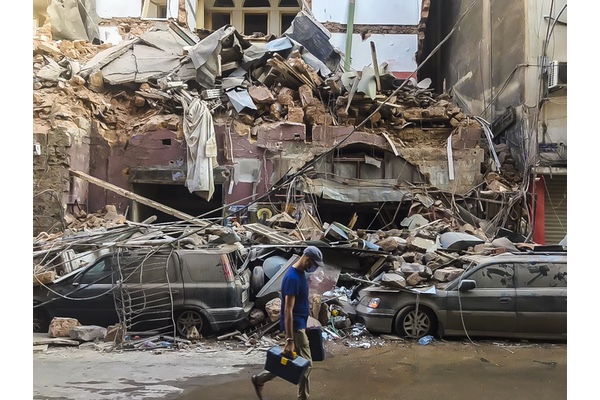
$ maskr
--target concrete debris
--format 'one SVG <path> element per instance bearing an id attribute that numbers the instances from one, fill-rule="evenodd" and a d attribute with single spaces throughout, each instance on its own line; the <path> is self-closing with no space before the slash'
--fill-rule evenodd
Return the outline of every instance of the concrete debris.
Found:
<path id="1" fill-rule="evenodd" d="M 71 329 L 77 326 L 81 325 L 77 319 L 65 317 L 54 317 L 50 323 L 49 329 L 48 333 L 50 337 L 55 338 L 60 338 L 62 337 L 69 338 Z"/>
<path id="2" fill-rule="evenodd" d="M 107 328 L 102 327 L 98 326 L 88 325 L 83 326 L 74 326 L 70 329 L 69 334 L 70 338 L 78 340 L 84 342 L 88 342 L 92 341 L 101 340 L 105 338 L 107 333 Z"/>
<path id="3" fill-rule="evenodd" d="M 434 149 L 445 157 L 449 135 L 453 150 L 478 149 L 482 144 L 483 127 L 461 110 L 447 93 L 435 94 L 425 80 L 420 83 L 398 79 L 381 65 L 376 76 L 372 67 L 357 72 L 341 73 L 339 54 L 328 46 L 327 34 L 306 12 L 300 12 L 282 38 L 251 40 L 229 25 L 201 38 L 181 29 L 156 22 L 122 19 L 102 22 L 118 26 L 123 40 L 118 44 L 93 44 L 89 41 L 55 37 L 48 22 L 33 39 L 33 89 L 34 137 L 54 148 L 96 133 L 115 149 L 125 149 L 133 139 L 162 130 L 172 131 L 185 146 L 186 139 L 185 109 L 193 102 L 201 102 L 206 115 L 215 115 L 209 126 L 226 119 L 230 141 L 219 149 L 232 164 L 239 164 L 233 157 L 234 138 L 243 138 L 280 157 L 279 170 L 298 169 L 344 137 L 327 129 L 335 126 L 348 133 L 365 120 L 356 142 L 389 151 L 415 165 Z M 251 295 L 256 307 L 250 312 L 248 325 L 220 338 L 235 339 L 251 350 L 281 344 L 279 287 L 282 273 L 309 242 L 322 248 L 327 265 L 317 294 L 311 297 L 311 317 L 320 324 L 330 340 L 345 340 L 348 346 L 365 348 L 378 344 L 354 318 L 356 288 L 363 285 L 381 285 L 398 290 L 423 287 L 453 279 L 464 271 L 458 260 L 464 254 L 493 254 L 527 248 L 524 244 L 494 237 L 495 227 L 475 215 L 481 201 L 501 199 L 504 193 L 517 191 L 522 178 L 507 145 L 493 145 L 501 169 L 490 157 L 483 182 L 473 202 L 463 206 L 454 201 L 461 196 L 451 192 L 450 200 L 441 191 L 427 185 L 405 187 L 399 178 L 388 191 L 378 179 L 306 180 L 304 189 L 298 192 L 347 203 L 396 202 L 404 217 L 399 225 L 378 211 L 385 229 L 353 229 L 356 217 L 346 225 L 336 221 L 322 221 L 316 210 L 302 209 L 300 200 L 280 210 L 266 208 L 256 211 L 259 222 L 238 220 L 225 227 L 212 221 L 190 218 L 191 224 L 153 224 L 153 219 L 133 224 L 111 204 L 94 214 L 81 210 L 75 198 L 63 218 L 61 234 L 42 232 L 34 238 L 33 285 L 46 284 L 94 261 L 109 244 L 142 248 L 165 244 L 190 249 L 217 243 L 238 243 L 247 250 L 247 258 L 239 263 L 254 271 L 276 255 L 283 260 Z M 184 340 L 160 336 L 132 339 L 119 324 L 107 328 L 103 339 L 131 350 L 160 349 L 191 345 L 204 339 L 197 331 Z M 50 328 L 51 337 L 69 337 L 71 329 L 81 341 L 92 334 L 71 318 L 54 318 Z M 312 144 L 306 153 L 288 154 L 284 142 Z M 276 174 L 261 164 L 247 181 L 256 189 L 259 174 Z M 378 170 L 383 162 L 370 155 L 354 161 Z M 67 165 L 71 154 L 52 154 L 54 164 Z M 216 145 L 200 153 L 212 159 L 218 154 Z M 188 216 L 153 203 L 156 208 L 170 215 Z M 423 174 L 433 176 L 441 171 L 432 169 Z M 45 165 L 34 163 L 34 170 L 42 170 Z M 128 193 L 125 198 L 141 200 Z"/>

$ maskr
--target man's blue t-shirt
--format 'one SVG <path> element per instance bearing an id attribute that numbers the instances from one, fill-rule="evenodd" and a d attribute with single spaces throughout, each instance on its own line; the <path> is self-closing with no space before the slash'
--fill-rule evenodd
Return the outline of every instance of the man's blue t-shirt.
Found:
<path id="1" fill-rule="evenodd" d="M 295 295 L 295 301 L 293 311 L 293 330 L 304 329 L 306 328 L 307 321 L 309 314 L 309 304 L 308 295 L 309 287 L 305 272 L 295 268 L 290 267 L 286 272 L 282 281 L 281 290 L 281 309 L 280 328 L 282 332 L 285 332 L 284 318 L 285 302 L 285 295 Z"/>

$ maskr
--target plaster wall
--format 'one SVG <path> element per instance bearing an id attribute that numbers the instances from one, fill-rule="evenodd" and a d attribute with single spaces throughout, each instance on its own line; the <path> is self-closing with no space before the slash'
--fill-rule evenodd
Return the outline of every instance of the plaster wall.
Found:
<path id="1" fill-rule="evenodd" d="M 96 0 L 96 13 L 102 18 L 110 19 L 111 18 L 142 18 L 143 0 Z M 188 25 L 192 27 L 197 26 L 194 17 L 196 15 L 197 3 L 186 1 L 186 9 L 188 13 Z M 178 0 L 167 0 L 167 19 L 177 19 L 178 13 Z M 156 5 L 148 0 L 148 9 L 149 13 L 155 13 L 157 9 Z"/>
<path id="2" fill-rule="evenodd" d="M 130 0 L 126 1 L 118 0 L 96 0 L 96 11 L 99 16 L 103 18 L 126 17 L 130 17 L 137 18 L 141 17 L 142 7 L 142 0 Z"/>
<path id="3" fill-rule="evenodd" d="M 363 24 L 408 25 L 417 25 L 420 19 L 422 2 L 421 0 L 356 0 L 354 24 Z M 312 12 L 316 19 L 321 22 L 325 21 L 346 24 L 348 20 L 349 0 L 312 0 Z"/>
<path id="4" fill-rule="evenodd" d="M 553 3 L 552 17 L 556 17 L 563 10 L 558 21 L 567 22 L 566 1 L 543 1 L 505 0 L 501 2 L 482 0 L 469 11 L 460 26 L 442 48 L 442 76 L 446 82 L 446 86 L 458 104 L 473 115 L 480 115 L 491 123 L 511 105 L 517 112 L 517 121 L 503 133 L 521 168 L 537 163 L 566 163 L 567 125 L 567 104 L 566 89 L 551 93 L 546 92 L 545 64 L 550 60 L 566 61 L 566 25 L 558 23 L 551 27 L 552 21 L 550 7 Z M 461 14 L 467 10 L 471 1 L 449 2 L 442 1 L 436 4 L 441 10 L 443 28 L 441 37 L 445 37 Z M 543 155 L 539 154 L 538 144 L 558 146 L 558 150 Z M 548 46 L 543 46 L 548 35 Z"/>
<path id="5" fill-rule="evenodd" d="M 154 167 L 158 169 L 167 170 L 186 162 L 186 151 L 185 142 L 177 140 L 176 134 L 169 130 L 160 130 L 132 137 L 124 147 L 110 147 L 101 137 L 93 141 L 93 149 L 91 153 L 93 157 L 90 169 L 92 175 L 129 191 L 133 189 L 129 180 L 130 176 L 130 168 L 147 168 Z M 125 212 L 131 200 L 111 191 L 95 187 L 91 191 L 94 195 L 90 197 L 89 203 L 90 207 L 94 211 L 105 204 L 114 204 L 119 212 Z M 181 180 L 177 180 L 175 175 L 169 180 L 162 183 L 167 184 L 181 184 Z"/>
<path id="6" fill-rule="evenodd" d="M 415 57 L 418 47 L 418 38 L 416 34 L 372 34 L 364 41 L 360 34 L 352 34 L 352 47 L 351 68 L 360 71 L 366 66 L 373 66 L 370 43 L 372 40 L 375 44 L 378 62 L 380 65 L 384 62 L 388 64 L 388 70 L 392 72 L 406 72 L 410 73 L 416 69 L 417 65 Z M 336 48 L 344 51 L 346 45 L 347 37 L 346 33 L 331 33 L 330 43 Z"/>
<path id="7" fill-rule="evenodd" d="M 556 150 L 545 154 L 540 154 L 539 161 L 541 165 L 547 165 L 566 162 L 567 134 L 567 90 L 563 89 L 549 93 L 544 90 L 545 83 L 543 67 L 539 66 L 544 59 L 546 64 L 553 60 L 567 62 L 567 26 L 559 22 L 567 22 L 567 0 L 557 0 L 553 2 L 545 2 L 541 0 L 527 1 L 528 27 L 528 63 L 539 67 L 527 69 L 525 93 L 527 104 L 536 104 L 542 99 L 539 124 L 536 128 L 537 134 L 537 142 L 543 146 L 548 143 L 557 145 Z M 553 25 L 553 19 L 548 18 L 551 14 L 553 18 L 558 17 L 558 22 Z M 546 48 L 543 44 L 547 36 L 548 42 Z"/>

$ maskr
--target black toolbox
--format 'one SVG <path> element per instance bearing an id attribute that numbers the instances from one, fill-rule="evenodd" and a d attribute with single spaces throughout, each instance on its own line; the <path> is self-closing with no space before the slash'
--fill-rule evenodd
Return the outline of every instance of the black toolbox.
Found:
<path id="1" fill-rule="evenodd" d="M 322 327 L 318 326 L 306 327 L 306 333 L 309 341 L 309 345 L 311 353 L 312 361 L 323 361 L 325 358 L 325 349 L 323 335 L 322 336 L 323 331 Z"/>

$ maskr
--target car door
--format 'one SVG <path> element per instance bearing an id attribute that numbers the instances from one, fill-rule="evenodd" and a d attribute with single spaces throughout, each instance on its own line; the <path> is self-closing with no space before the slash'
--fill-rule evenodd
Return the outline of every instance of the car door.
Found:
<path id="1" fill-rule="evenodd" d="M 464 292 L 460 292 L 457 287 L 447 293 L 447 330 L 457 333 L 466 331 L 469 335 L 473 334 L 491 336 L 497 335 L 512 334 L 516 333 L 516 293 L 514 285 L 514 267 L 512 263 L 495 263 L 479 266 L 464 275 L 462 279 L 474 280 L 477 284 L 474 289 Z"/>
<path id="2" fill-rule="evenodd" d="M 117 287 L 115 291 L 115 297 L 118 313 L 131 331 L 150 329 L 168 329 L 172 327 L 174 303 L 183 301 L 177 298 L 184 296 L 182 290 L 176 266 L 178 262 L 176 252 L 154 253 L 145 249 L 129 253 L 118 258 L 115 269 L 119 278 Z"/>
<path id="3" fill-rule="evenodd" d="M 189 283 L 186 285 L 185 296 L 186 304 L 194 304 L 204 308 L 216 309 L 229 307 L 236 305 L 236 292 L 235 277 L 230 265 L 227 254 L 221 253 L 198 253 L 188 253 L 181 256 L 184 261 L 183 276 L 184 281 Z"/>
<path id="4" fill-rule="evenodd" d="M 545 336 L 562 335 L 566 337 L 567 331 L 567 264 L 556 262 L 525 262 L 516 264 L 517 304 L 517 331 L 525 336 Z"/>
<path id="5" fill-rule="evenodd" d="M 70 285 L 63 285 L 61 291 L 62 298 L 54 307 L 54 312 L 59 316 L 76 318 L 81 324 L 106 326 L 118 322 L 118 318 L 115 309 L 112 290 L 113 286 L 111 263 L 110 257 L 104 257 L 99 259 L 91 266 L 78 275 L 72 280 Z"/>

